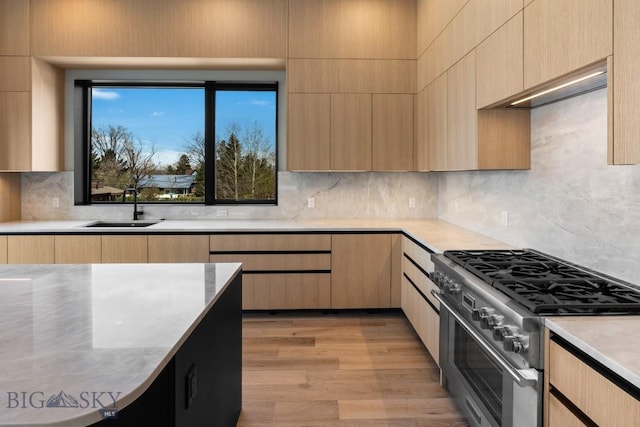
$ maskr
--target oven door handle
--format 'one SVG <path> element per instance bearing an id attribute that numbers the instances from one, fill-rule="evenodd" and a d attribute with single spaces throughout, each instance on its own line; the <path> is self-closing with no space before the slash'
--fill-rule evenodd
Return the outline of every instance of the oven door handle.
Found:
<path id="1" fill-rule="evenodd" d="M 431 293 L 439 302 L 441 306 L 445 308 L 455 319 L 473 338 L 497 363 L 501 368 L 505 370 L 520 387 L 532 386 L 536 386 L 538 379 L 538 373 L 536 369 L 518 369 L 514 367 L 501 356 L 496 350 L 486 343 L 484 337 L 476 332 L 451 306 L 448 302 L 444 300 L 436 290 L 432 290 Z"/>

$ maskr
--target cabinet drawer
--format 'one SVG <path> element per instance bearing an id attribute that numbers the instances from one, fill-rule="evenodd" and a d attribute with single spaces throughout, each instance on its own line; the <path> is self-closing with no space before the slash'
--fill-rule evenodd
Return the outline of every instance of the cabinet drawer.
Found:
<path id="1" fill-rule="evenodd" d="M 552 395 L 549 395 L 549 422 L 547 427 L 583 427 L 586 425 L 568 409 L 565 405 Z"/>
<path id="2" fill-rule="evenodd" d="M 55 262 L 54 251 L 55 244 L 53 235 L 12 235 L 8 237 L 8 264 L 52 264 Z"/>
<path id="3" fill-rule="evenodd" d="M 619 426 L 638 425 L 640 421 L 640 404 L 637 399 L 630 395 L 554 341 L 549 341 L 549 383 L 567 398 L 598 425 Z"/>
<path id="4" fill-rule="evenodd" d="M 309 274 L 243 274 L 243 309 L 250 310 L 273 309 L 330 309 L 331 297 L 331 278 L 329 273 Z"/>
<path id="5" fill-rule="evenodd" d="M 436 363 L 439 364 L 439 314 L 433 308 L 403 275 L 401 287 L 401 303 L 402 309 L 410 323 Z"/>
<path id="6" fill-rule="evenodd" d="M 431 260 L 431 253 L 420 246 L 407 237 L 403 235 L 403 249 L 404 253 L 419 265 L 426 271 L 431 273 L 434 269 L 434 265 Z"/>
<path id="7" fill-rule="evenodd" d="M 253 252 L 282 251 L 331 251 L 331 234 L 243 234 L 241 235 L 210 235 L 210 250 L 214 252 L 246 251 Z"/>
<path id="8" fill-rule="evenodd" d="M 214 254 L 210 255 L 210 262 L 242 262 L 244 271 L 316 271 L 329 272 L 331 269 L 331 254 L 309 254 L 301 253 L 299 254 Z"/>
<path id="9" fill-rule="evenodd" d="M 422 292 L 435 307 L 439 309 L 439 303 L 430 292 L 439 288 L 416 266 L 405 256 L 403 258 L 403 274 L 407 276 L 412 283 Z"/>

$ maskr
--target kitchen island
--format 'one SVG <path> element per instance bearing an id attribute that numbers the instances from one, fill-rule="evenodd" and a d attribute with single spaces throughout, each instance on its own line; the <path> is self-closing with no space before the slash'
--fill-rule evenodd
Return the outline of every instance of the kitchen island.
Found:
<path id="1" fill-rule="evenodd" d="M 109 425 L 221 425 L 235 425 L 241 406 L 241 264 L 207 264 L 12 265 L 0 266 L 0 419 L 0 425 L 58 425 L 62 426 Z"/>

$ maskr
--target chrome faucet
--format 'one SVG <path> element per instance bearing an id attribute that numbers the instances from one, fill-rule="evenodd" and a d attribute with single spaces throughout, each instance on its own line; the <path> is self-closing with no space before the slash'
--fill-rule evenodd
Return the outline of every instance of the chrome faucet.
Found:
<path id="1" fill-rule="evenodd" d="M 125 199 L 126 195 L 128 192 L 132 192 L 134 196 L 134 204 L 133 217 L 133 221 L 138 220 L 140 215 L 144 215 L 142 210 L 138 211 L 137 204 L 137 197 L 139 193 L 138 193 L 137 189 L 133 188 L 127 188 L 123 191 L 122 198 L 122 202 L 125 203 Z"/>

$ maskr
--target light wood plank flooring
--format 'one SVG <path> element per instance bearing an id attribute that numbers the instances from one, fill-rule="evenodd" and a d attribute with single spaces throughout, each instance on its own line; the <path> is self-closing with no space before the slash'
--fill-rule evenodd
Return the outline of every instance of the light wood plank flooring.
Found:
<path id="1" fill-rule="evenodd" d="M 359 313 L 345 312 L 337 314 L 304 313 L 246 314 L 243 321 L 243 407 L 238 426 L 256 427 L 349 426 L 357 427 L 404 426 L 467 426 L 448 394 L 439 384 L 439 372 L 433 360 L 417 338 L 408 322 L 401 313 Z"/>

